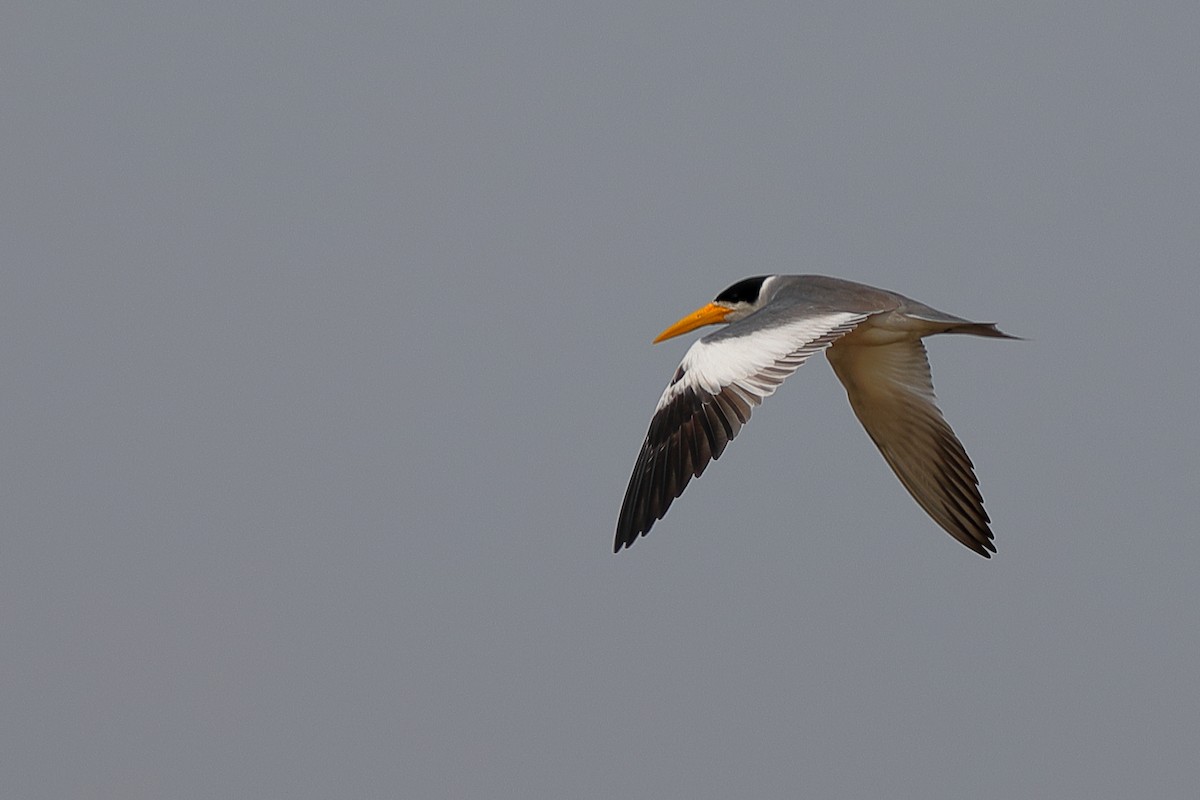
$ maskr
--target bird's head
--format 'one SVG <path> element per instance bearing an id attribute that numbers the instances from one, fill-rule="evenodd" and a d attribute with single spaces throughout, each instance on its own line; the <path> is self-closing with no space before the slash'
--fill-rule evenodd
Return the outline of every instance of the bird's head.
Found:
<path id="1" fill-rule="evenodd" d="M 770 276 L 757 276 L 739 281 L 723 291 L 711 302 L 684 317 L 658 335 L 654 341 L 656 343 L 678 336 L 706 325 L 736 322 L 756 311 L 769 300 L 764 291 L 765 284 Z"/>

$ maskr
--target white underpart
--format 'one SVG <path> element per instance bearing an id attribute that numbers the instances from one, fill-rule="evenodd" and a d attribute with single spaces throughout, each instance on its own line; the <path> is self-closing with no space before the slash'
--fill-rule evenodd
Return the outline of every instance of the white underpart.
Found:
<path id="1" fill-rule="evenodd" d="M 765 327 L 743 336 L 712 341 L 698 340 L 688 350 L 680 364 L 685 373 L 679 381 L 668 386 L 656 406 L 656 413 L 689 388 L 701 390 L 713 396 L 731 386 L 756 405 L 774 392 L 780 384 L 814 354 L 821 351 L 866 319 L 868 315 L 845 312 L 830 312 L 813 315 L 777 326 Z"/>

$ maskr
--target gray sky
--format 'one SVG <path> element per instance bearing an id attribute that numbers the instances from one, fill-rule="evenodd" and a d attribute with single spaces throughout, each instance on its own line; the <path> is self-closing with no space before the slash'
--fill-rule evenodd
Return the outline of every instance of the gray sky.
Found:
<path id="1" fill-rule="evenodd" d="M 1200 780 L 1199 424 L 1200 170 L 1200 5 L 1183 3 L 656 4 L 8 4 L 0 15 L 3 390 L 0 597 L 0 794 L 25 798 L 270 798 L 1187 797 Z M 742 276 L 811 271 L 872 283 L 1028 338 L 1023 343 L 943 336 L 928 343 L 940 403 L 976 462 L 1000 553 L 989 563 L 953 541 L 913 504 L 860 428 L 824 359 L 813 359 L 760 411 L 731 448 L 631 552 L 610 553 L 617 510 L 654 403 L 691 337 L 651 347 L 655 333 Z"/>

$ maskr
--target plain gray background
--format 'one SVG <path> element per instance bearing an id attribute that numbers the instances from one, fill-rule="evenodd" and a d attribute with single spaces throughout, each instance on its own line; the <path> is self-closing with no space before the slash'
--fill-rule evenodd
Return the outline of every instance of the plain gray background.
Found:
<path id="1" fill-rule="evenodd" d="M 0 499 L 0 790 L 8 798 L 276 798 L 1187 797 L 1200 781 L 1199 425 L 1200 177 L 1200 4 L 1180 3 L 430 3 L 7 3 L 0 15 L 2 214 Z M 646 539 L 616 557 L 610 551 L 616 513 L 655 401 L 693 336 L 651 347 L 655 333 L 741 277 L 772 272 L 829 274 L 879 285 L 1028 338 L 1023 343 L 943 336 L 928 342 L 940 402 L 978 466 L 1000 553 L 987 562 L 951 540 L 912 503 L 857 423 L 823 357 L 800 370 Z"/>

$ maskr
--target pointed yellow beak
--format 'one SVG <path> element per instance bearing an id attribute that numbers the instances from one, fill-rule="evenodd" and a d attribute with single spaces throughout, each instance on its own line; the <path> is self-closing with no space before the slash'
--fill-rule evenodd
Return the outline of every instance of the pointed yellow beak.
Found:
<path id="1" fill-rule="evenodd" d="M 666 329 L 654 339 L 654 344 L 683 334 L 703 326 L 722 322 L 732 310 L 712 303 L 710 303 L 681 319 Z"/>

